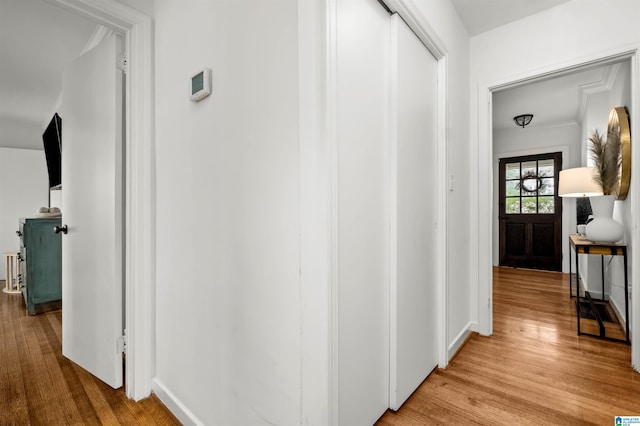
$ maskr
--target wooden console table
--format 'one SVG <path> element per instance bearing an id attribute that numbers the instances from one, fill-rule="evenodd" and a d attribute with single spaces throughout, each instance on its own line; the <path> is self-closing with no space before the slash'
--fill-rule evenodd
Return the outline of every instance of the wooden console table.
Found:
<path id="1" fill-rule="evenodd" d="M 571 249 L 573 249 L 576 255 L 575 265 L 576 267 L 576 300 L 577 332 L 578 335 L 587 335 L 613 341 L 618 341 L 630 344 L 628 296 L 627 248 L 626 245 L 615 243 L 600 243 L 591 241 L 578 234 L 569 234 L 569 253 L 570 277 L 572 273 L 571 264 Z M 580 325 L 580 301 L 581 303 L 580 289 L 579 254 L 596 255 L 601 255 L 602 273 L 602 301 L 604 301 L 604 256 L 623 256 L 624 264 L 624 282 L 625 304 L 625 339 L 617 339 L 606 336 L 605 327 L 598 315 L 596 317 L 599 326 L 600 334 L 596 334 L 581 332 Z M 592 303 L 590 295 L 585 291 L 585 299 Z M 573 297 L 571 279 L 570 281 L 570 297 Z"/>

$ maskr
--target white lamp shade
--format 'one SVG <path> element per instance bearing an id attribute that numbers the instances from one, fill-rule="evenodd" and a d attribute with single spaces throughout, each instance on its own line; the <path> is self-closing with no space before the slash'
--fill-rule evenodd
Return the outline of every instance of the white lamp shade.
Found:
<path id="1" fill-rule="evenodd" d="M 561 170 L 559 174 L 559 183 L 558 194 L 562 197 L 582 197 L 599 196 L 603 195 L 602 189 L 598 183 L 594 180 L 595 172 L 595 168 L 591 167 L 579 167 L 581 168 L 576 168 Z"/>

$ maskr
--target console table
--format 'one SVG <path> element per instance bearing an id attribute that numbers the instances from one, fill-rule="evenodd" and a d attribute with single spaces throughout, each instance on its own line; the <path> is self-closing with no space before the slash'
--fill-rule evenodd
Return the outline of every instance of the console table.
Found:
<path id="1" fill-rule="evenodd" d="M 627 250 L 627 245 L 615 243 L 601 243 L 588 240 L 579 234 L 569 234 L 569 253 L 570 277 L 572 273 L 571 264 L 571 250 L 575 251 L 576 281 L 576 299 L 577 335 L 587 335 L 608 340 L 623 342 L 630 345 L 628 294 Z M 600 333 L 596 334 L 581 332 L 580 325 L 580 301 L 581 303 L 580 289 L 579 254 L 594 255 L 600 255 L 602 266 L 602 299 L 604 302 L 604 256 L 623 256 L 624 266 L 624 283 L 625 305 L 625 339 L 617 339 L 606 336 L 605 327 L 598 315 L 595 316 L 598 322 Z M 587 291 L 585 291 L 585 299 L 592 303 L 592 299 Z M 573 297 L 571 280 L 570 282 L 570 297 Z"/>

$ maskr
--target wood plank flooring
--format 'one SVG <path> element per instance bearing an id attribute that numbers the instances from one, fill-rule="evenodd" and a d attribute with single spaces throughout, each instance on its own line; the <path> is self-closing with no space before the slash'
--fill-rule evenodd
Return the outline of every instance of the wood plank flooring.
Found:
<path id="1" fill-rule="evenodd" d="M 21 295 L 11 295 L 0 292 L 0 425 L 180 425 L 178 421 L 154 395 L 137 403 L 128 399 L 122 389 L 114 390 L 61 355 L 61 324 L 62 312 L 58 310 L 27 317 Z M 4 282 L 0 281 L 0 287 L 4 287 Z"/>
<path id="2" fill-rule="evenodd" d="M 389 411 L 378 420 L 377 425 L 424 425 L 449 424 L 513 425 L 612 425 L 616 415 L 640 415 L 640 374 L 630 368 L 630 346 L 576 335 L 575 305 L 569 298 L 569 275 L 560 273 L 500 268 L 494 268 L 494 334 L 490 338 L 473 334 L 446 369 L 434 371 L 398 412 Z"/>
<path id="3" fill-rule="evenodd" d="M 496 268 L 494 272 L 494 335 L 490 337 L 472 335 L 447 368 L 435 371 L 398 412 L 388 412 L 378 421 L 378 425 L 433 425 L 437 424 L 530 425 L 552 424 L 575 425 L 611 425 L 615 415 L 640 415 L 640 375 L 630 368 L 630 348 L 626 345 L 577 336 L 574 306 L 568 295 L 568 274 Z M 20 295 L 0 294 L 0 425 L 61 425 L 92 424 L 176 425 L 180 424 L 154 396 L 137 403 L 126 398 L 123 390 L 113 390 L 61 355 L 61 310 L 26 317 Z"/>

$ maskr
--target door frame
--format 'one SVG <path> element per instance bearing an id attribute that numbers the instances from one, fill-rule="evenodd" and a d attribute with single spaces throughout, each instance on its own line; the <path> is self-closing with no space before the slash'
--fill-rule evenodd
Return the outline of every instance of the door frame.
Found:
<path id="1" fill-rule="evenodd" d="M 153 351 L 153 335 L 154 325 L 153 310 L 155 275 L 155 200 L 154 127 L 152 38 L 153 34 L 151 17 L 115 0 L 45 0 L 53 4 L 110 29 L 123 36 L 127 60 L 125 90 L 126 121 L 125 126 L 125 244 L 125 327 L 127 335 L 127 365 L 125 375 L 125 390 L 127 397 L 137 401 L 151 394 L 151 379 L 155 369 L 155 355 Z"/>
<path id="2" fill-rule="evenodd" d="M 489 337 L 493 332 L 493 277 L 492 257 L 494 242 L 489 234 L 493 229 L 493 216 L 494 172 L 491 160 L 493 156 L 492 107 L 493 92 L 543 78 L 591 65 L 627 59 L 631 62 L 631 120 L 636 122 L 640 121 L 638 81 L 638 54 L 640 46 L 624 46 L 591 57 L 548 66 L 544 69 L 531 69 L 516 77 L 509 77 L 499 81 L 484 81 L 479 84 L 477 101 L 478 109 L 478 154 L 476 171 L 478 185 L 477 194 L 487 194 L 487 197 L 476 197 L 478 220 L 478 233 L 474 237 L 476 261 L 471 267 L 477 269 L 478 289 L 477 301 L 478 315 L 478 333 Z M 640 371 L 640 344 L 631 344 L 631 364 L 636 371 Z M 640 292 L 631 292 L 631 311 L 636 313 L 640 306 Z M 640 227 L 632 226 L 629 245 L 633 246 L 634 242 L 640 242 Z M 632 256 L 630 263 L 631 270 L 640 270 L 640 256 Z M 632 315 L 631 330 L 640 330 L 640 315 Z M 640 211 L 640 197 L 633 197 L 631 201 L 631 211 Z M 640 164 L 640 150 L 633 150 L 631 163 Z M 632 176 L 632 185 L 636 183 L 637 177 Z"/>

